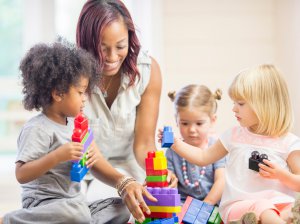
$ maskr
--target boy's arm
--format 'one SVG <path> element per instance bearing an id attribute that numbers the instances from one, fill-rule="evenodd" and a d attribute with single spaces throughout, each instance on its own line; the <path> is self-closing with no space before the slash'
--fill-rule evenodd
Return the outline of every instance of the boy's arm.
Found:
<path id="1" fill-rule="evenodd" d="M 16 166 L 15 171 L 16 177 L 19 183 L 23 184 L 31 181 L 43 175 L 52 168 L 56 166 L 58 163 L 70 160 L 79 160 L 82 155 L 81 151 L 83 146 L 79 143 L 66 143 L 55 150 L 35 160 L 30 161 L 25 163 L 21 161 L 16 162 Z"/>
<path id="2" fill-rule="evenodd" d="M 205 166 L 213 163 L 224 157 L 228 153 L 223 145 L 220 140 L 217 140 L 216 143 L 209 147 L 208 149 L 204 150 L 200 148 L 192 146 L 188 144 L 177 138 L 174 138 L 174 143 L 171 147 L 174 151 L 189 162 L 195 164 L 199 166 Z"/>
<path id="3" fill-rule="evenodd" d="M 225 183 L 225 176 L 224 171 L 225 173 L 225 168 L 219 168 L 215 170 L 214 177 L 214 183 L 210 191 L 205 198 L 204 201 L 205 202 L 209 204 L 213 205 L 217 204 L 220 200 L 222 195 Z"/>

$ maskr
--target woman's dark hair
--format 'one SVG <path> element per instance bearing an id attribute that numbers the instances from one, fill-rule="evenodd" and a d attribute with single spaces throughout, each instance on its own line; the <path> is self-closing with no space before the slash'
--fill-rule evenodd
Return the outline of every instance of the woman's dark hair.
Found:
<path id="1" fill-rule="evenodd" d="M 90 53 L 71 44 L 66 41 L 58 41 L 51 45 L 43 44 L 38 44 L 32 47 L 21 61 L 20 66 L 23 88 L 24 97 L 23 101 L 25 109 L 30 110 L 34 109 L 39 110 L 44 108 L 52 103 L 52 91 L 55 90 L 61 93 L 67 93 L 71 85 L 77 85 L 79 80 L 82 76 L 89 79 L 89 85 L 86 92 L 90 94 L 92 89 L 97 82 L 99 82 L 100 74 L 98 63 Z"/>
<path id="2" fill-rule="evenodd" d="M 92 53 L 99 61 L 100 66 L 104 65 L 103 61 L 103 57 L 101 52 L 99 52 L 101 48 L 101 36 L 104 29 L 107 25 L 114 21 L 120 20 L 122 18 L 128 30 L 129 41 L 129 45 L 128 54 L 123 63 L 121 68 L 124 73 L 129 76 L 130 81 L 129 85 L 132 85 L 137 77 L 141 77 L 137 68 L 137 59 L 141 46 L 136 34 L 134 25 L 130 14 L 128 10 L 124 4 L 119 0 L 88 0 L 83 7 L 79 17 L 77 25 L 76 38 L 77 45 L 82 48 Z"/>

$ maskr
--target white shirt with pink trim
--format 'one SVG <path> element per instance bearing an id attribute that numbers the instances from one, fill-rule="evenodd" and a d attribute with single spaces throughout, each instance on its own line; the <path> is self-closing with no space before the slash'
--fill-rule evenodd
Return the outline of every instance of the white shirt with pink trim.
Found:
<path id="1" fill-rule="evenodd" d="M 249 131 L 245 128 L 239 126 L 230 129 L 223 134 L 220 138 L 220 140 L 228 152 L 228 155 L 226 159 L 226 168 L 225 175 L 226 181 L 225 188 L 220 205 L 220 212 L 222 219 L 226 221 L 230 210 L 230 206 L 233 202 L 241 200 L 262 199 L 269 199 L 274 201 L 274 204 L 285 203 L 293 201 L 294 196 L 294 192 L 277 180 L 262 178 L 259 173 L 248 168 L 249 160 L 253 151 L 257 151 L 261 154 L 267 154 L 269 160 L 279 165 L 284 169 L 289 170 L 286 160 L 291 152 L 296 150 L 300 150 L 300 138 L 293 134 L 289 133 L 282 137 L 275 138 L 254 134 Z"/>

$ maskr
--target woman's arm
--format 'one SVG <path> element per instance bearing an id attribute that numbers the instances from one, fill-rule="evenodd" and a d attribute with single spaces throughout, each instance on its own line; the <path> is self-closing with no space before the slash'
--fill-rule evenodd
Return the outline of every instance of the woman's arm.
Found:
<path id="1" fill-rule="evenodd" d="M 184 158 L 189 162 L 196 165 L 201 166 L 205 166 L 213 163 L 219 160 L 224 157 L 228 153 L 223 145 L 219 139 L 215 144 L 214 144 L 207 149 L 206 150 L 196 147 L 190 145 L 177 138 L 174 138 L 174 143 L 171 147 L 177 154 Z"/>
<path id="2" fill-rule="evenodd" d="M 158 63 L 152 58 L 150 79 L 149 83 L 145 91 L 142 96 L 141 101 L 137 109 L 137 114 L 135 124 L 135 135 L 133 148 L 136 159 L 140 166 L 145 169 L 145 159 L 149 151 L 156 151 L 155 140 L 155 134 L 156 126 L 158 118 L 159 106 L 162 85 L 162 81 L 160 69 Z"/>
<path id="3" fill-rule="evenodd" d="M 217 204 L 220 200 L 222 195 L 225 183 L 225 176 L 224 171 L 225 173 L 225 168 L 219 168 L 215 170 L 214 177 L 214 183 L 210 191 L 205 198 L 204 201 L 205 202 L 209 204 L 213 205 Z"/>
<path id="4" fill-rule="evenodd" d="M 150 214 L 150 210 L 144 201 L 143 196 L 147 197 L 150 201 L 157 201 L 141 184 L 133 180 L 133 178 L 129 178 L 118 172 L 102 155 L 100 151 L 94 142 L 92 144 L 93 150 L 89 151 L 89 155 L 88 155 L 90 161 L 89 165 L 93 164 L 91 168 L 92 175 L 98 179 L 109 185 L 114 187 L 118 186 L 123 189 L 118 189 L 118 192 L 131 213 L 134 217 L 136 219 L 141 223 L 143 222 L 145 218 L 143 214 L 142 210 L 149 214 Z"/>

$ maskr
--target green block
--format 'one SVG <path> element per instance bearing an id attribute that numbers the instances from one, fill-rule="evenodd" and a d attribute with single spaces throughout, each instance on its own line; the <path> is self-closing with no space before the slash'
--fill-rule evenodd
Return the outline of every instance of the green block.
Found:
<path id="1" fill-rule="evenodd" d="M 220 216 L 219 213 L 218 213 L 216 218 L 214 222 L 214 224 L 220 224 L 222 221 Z"/>
<path id="2" fill-rule="evenodd" d="M 146 181 L 151 182 L 163 182 L 167 180 L 167 175 L 162 175 L 164 176 L 148 176 L 146 177 Z"/>
<path id="3" fill-rule="evenodd" d="M 218 211 L 218 207 L 214 207 L 213 211 L 210 216 L 208 222 L 208 224 L 214 224 L 215 222 L 216 217 L 217 219 Z"/>
<path id="4" fill-rule="evenodd" d="M 153 220 L 150 218 L 145 218 L 145 221 L 142 223 L 139 222 L 135 220 L 135 224 L 145 224 L 150 222 Z"/>

